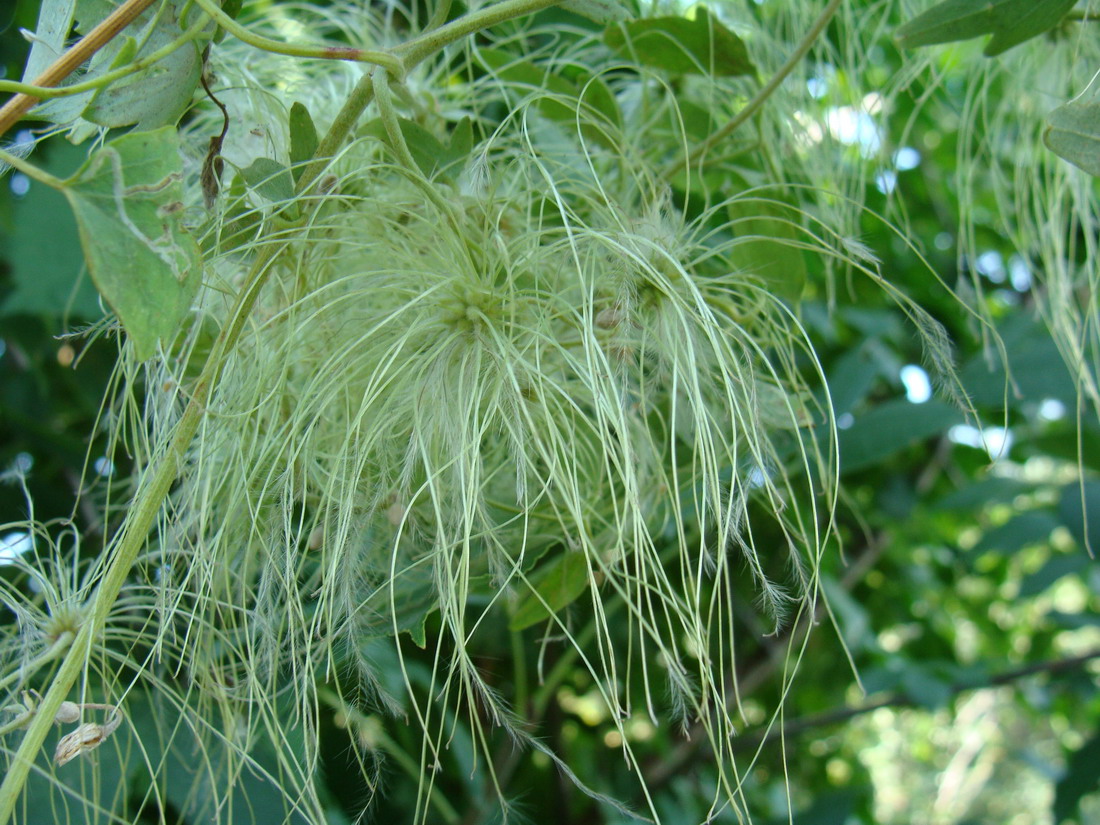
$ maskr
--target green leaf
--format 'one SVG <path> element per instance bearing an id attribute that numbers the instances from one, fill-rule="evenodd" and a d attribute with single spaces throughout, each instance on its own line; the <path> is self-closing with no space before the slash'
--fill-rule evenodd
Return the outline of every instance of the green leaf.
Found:
<path id="1" fill-rule="evenodd" d="M 219 249 L 224 252 L 234 251 L 247 245 L 255 236 L 261 221 L 260 211 L 249 206 L 246 185 L 241 173 L 237 173 L 233 177 L 227 200 L 228 204 L 222 225 L 222 229 L 218 241 Z"/>
<path id="2" fill-rule="evenodd" d="M 797 229 L 798 215 L 793 208 L 778 202 L 754 199 L 735 199 L 728 204 L 729 227 L 736 239 L 729 252 L 730 264 L 748 274 L 760 278 L 772 293 L 794 303 L 800 298 L 807 280 L 808 272 L 802 251 L 796 244 L 801 233 Z"/>
<path id="3" fill-rule="evenodd" d="M 574 84 L 560 75 L 537 66 L 529 60 L 519 59 L 507 52 L 491 49 L 483 49 L 478 52 L 478 59 L 495 77 L 506 83 L 544 91 L 549 94 L 538 99 L 535 105 L 542 116 L 561 122 L 574 122 L 577 117 L 577 100 L 578 90 Z"/>
<path id="4" fill-rule="evenodd" d="M 953 425 L 963 423 L 965 417 L 956 408 L 934 400 L 919 404 L 900 399 L 883 404 L 858 417 L 850 428 L 839 432 L 841 471 L 846 473 L 872 466 L 914 444 L 941 433 Z"/>
<path id="5" fill-rule="evenodd" d="M 1041 509 L 1020 514 L 1002 525 L 987 531 L 971 552 L 976 556 L 993 550 L 1008 555 L 1032 545 L 1046 543 L 1054 529 L 1061 523 L 1050 513 Z"/>
<path id="6" fill-rule="evenodd" d="M 622 126 L 622 113 L 617 99 L 610 89 L 601 77 L 584 72 L 580 72 L 571 77 L 576 86 L 579 99 L 583 107 L 582 111 L 598 113 L 609 123 L 617 127 Z M 589 137 L 600 137 L 594 130 L 585 134 Z M 582 122 L 582 129 L 591 124 Z"/>
<path id="7" fill-rule="evenodd" d="M 1034 435 L 1021 444 L 1022 451 L 1030 455 L 1049 455 L 1100 472 L 1100 421 L 1084 419 L 1079 422 L 1068 416 L 1057 422 L 1052 422 L 1045 427 L 1043 433 Z"/>
<path id="8" fill-rule="evenodd" d="M 1095 555 L 1100 554 L 1100 482 L 1089 481 L 1082 484 L 1072 483 L 1063 487 L 1058 508 L 1059 514 L 1063 522 L 1073 535 L 1079 546 Z"/>
<path id="9" fill-rule="evenodd" d="M 118 50 L 110 64 L 109 69 L 113 70 L 129 64 L 136 58 L 138 47 L 137 40 L 131 36 L 125 36 L 121 38 L 121 42 Z"/>
<path id="10" fill-rule="evenodd" d="M 1074 100 L 1057 107 L 1047 117 L 1048 124 L 1043 137 L 1047 147 L 1058 155 L 1091 175 L 1100 176 L 1100 100 Z"/>
<path id="11" fill-rule="evenodd" d="M 942 511 L 965 511 L 978 510 L 989 503 L 1009 502 L 1018 496 L 1031 491 L 1031 486 L 1015 479 L 992 477 L 968 484 L 953 492 L 946 495 L 934 504 L 935 509 Z"/>
<path id="12" fill-rule="evenodd" d="M 221 8 L 224 13 L 232 19 L 236 20 L 240 13 L 243 7 L 244 0 L 223 0 Z M 222 41 L 227 33 L 226 29 L 219 27 L 213 39 L 214 44 Z"/>
<path id="13" fill-rule="evenodd" d="M 808 807 L 800 810 L 790 821 L 792 825 L 845 825 L 854 817 L 861 796 L 869 795 L 869 790 L 864 787 L 849 787 L 839 790 L 830 790 L 818 793 Z"/>
<path id="14" fill-rule="evenodd" d="M 298 179 L 304 167 L 302 165 L 313 158 L 319 144 L 318 132 L 308 109 L 302 104 L 296 101 L 292 105 L 289 116 L 290 147 L 289 154 L 295 181 Z"/>
<path id="15" fill-rule="evenodd" d="M 1022 580 L 1019 591 L 1019 597 L 1029 597 L 1041 594 L 1051 586 L 1065 576 L 1083 572 L 1087 569 L 1090 561 L 1087 555 L 1081 550 L 1069 553 L 1059 553 L 1054 555 L 1039 569 Z"/>
<path id="16" fill-rule="evenodd" d="M 76 0 L 42 0 L 37 24 L 22 77 L 22 83 L 32 83 L 64 51 L 65 43 L 73 22 L 76 9 Z"/>
<path id="17" fill-rule="evenodd" d="M 869 614 L 865 608 L 831 576 L 821 575 L 821 586 L 844 643 L 853 654 L 876 647 L 876 643 Z"/>
<path id="18" fill-rule="evenodd" d="M 950 699 L 952 695 L 952 689 L 950 684 L 937 676 L 929 669 L 913 662 L 907 661 L 902 674 L 901 683 L 902 690 L 914 704 L 927 709 L 933 709 L 944 706 Z"/>
<path id="19" fill-rule="evenodd" d="M 151 66 L 95 91 L 46 101 L 32 110 L 34 118 L 71 126 L 70 139 L 78 143 L 104 126 L 112 128 L 137 124 L 135 131 L 147 131 L 175 123 L 190 104 L 200 79 L 203 42 L 193 41 L 183 45 Z M 176 4 L 167 3 L 146 11 L 94 55 L 79 81 L 91 80 L 111 69 L 148 55 L 177 40 L 182 33 L 178 21 Z M 116 4 L 103 0 L 78 0 L 75 12 L 78 31 L 85 34 L 115 10 Z"/>
<path id="20" fill-rule="evenodd" d="M 278 753 L 269 738 L 260 737 L 250 745 L 248 768 L 238 771 L 232 745 L 222 740 L 211 740 L 195 733 L 195 726 L 211 724 L 211 718 L 198 716 L 192 708 L 187 716 L 191 724 L 179 724 L 179 707 L 173 708 L 170 698 L 158 692 L 135 689 L 128 696 L 125 705 L 127 720 L 115 735 L 128 748 L 140 747 L 145 759 L 120 760 L 105 751 L 99 761 L 120 763 L 127 768 L 128 780 L 114 788 L 147 788 L 159 783 L 164 802 L 173 809 L 176 822 L 210 822 L 221 804 L 249 812 L 249 819 L 256 822 L 276 822 L 285 825 L 306 825 L 307 820 L 264 775 L 278 774 L 280 753 L 302 759 L 304 744 L 300 731 L 287 730 Z M 122 798 L 116 811 L 124 810 L 126 800 Z"/>
<path id="21" fill-rule="evenodd" d="M 291 201 L 294 196 L 294 183 L 289 169 L 283 164 L 269 158 L 257 158 L 245 169 L 241 170 L 241 175 L 248 187 L 267 199 L 275 203 Z"/>
<path id="22" fill-rule="evenodd" d="M 586 18 L 600 24 L 607 24 L 628 19 L 631 15 L 620 0 L 563 0 L 560 5 L 563 9 Z"/>
<path id="23" fill-rule="evenodd" d="M 75 215 L 85 257 L 93 281 L 108 304 L 113 308 L 134 345 L 137 356 L 143 360 L 155 354 L 158 342 L 168 343 L 174 336 L 201 281 L 201 259 L 197 245 L 182 223 L 182 170 L 178 137 L 174 128 L 166 127 L 153 132 L 133 133 L 114 140 L 95 152 L 63 189 Z"/>
<path id="24" fill-rule="evenodd" d="M 444 173 L 461 170 L 470 154 L 473 146 L 473 129 L 471 117 L 465 116 L 452 129 L 447 147 L 439 160 L 440 167 Z"/>
<path id="25" fill-rule="evenodd" d="M 418 167 L 425 176 L 430 178 L 435 175 L 446 152 L 441 142 L 429 131 L 414 121 L 404 118 L 398 118 L 400 129 L 410 152 Z M 382 120 L 378 118 L 366 124 L 363 131 L 366 135 L 374 137 L 389 145 L 389 140 Z"/>
<path id="26" fill-rule="evenodd" d="M 874 358 L 870 347 L 865 343 L 848 351 L 833 363 L 827 374 L 829 392 L 835 415 L 840 415 L 854 410 L 865 400 L 875 383 L 882 373 L 879 363 Z"/>
<path id="27" fill-rule="evenodd" d="M 1044 615 L 1047 620 L 1063 628 L 1074 630 L 1082 628 L 1100 628 L 1100 614 L 1088 612 L 1074 613 L 1068 613 L 1063 611 L 1053 610 Z"/>
<path id="28" fill-rule="evenodd" d="M 135 131 L 147 131 L 166 125 L 174 125 L 190 104 L 199 82 L 202 68 L 201 47 L 196 41 L 183 45 L 151 66 L 114 83 L 99 91 L 82 114 L 85 119 L 101 126 L 113 128 L 135 125 Z M 137 52 L 134 38 L 124 38 L 111 60 L 111 68 L 130 63 L 134 59 L 151 53 L 178 38 L 182 32 L 175 20 L 166 13 Z"/>
<path id="29" fill-rule="evenodd" d="M 517 632 L 548 618 L 573 602 L 584 592 L 589 583 L 588 563 L 583 553 L 565 551 L 530 577 L 530 584 L 534 592 L 525 594 L 518 606 L 509 624 L 510 629 Z"/>
<path id="30" fill-rule="evenodd" d="M 983 51 L 986 56 L 995 56 L 1014 46 L 1045 33 L 1058 24 L 1075 4 L 1075 0 L 944 0 L 916 17 L 899 28 L 896 35 L 900 45 L 909 48 L 970 39 L 988 34 L 993 35 Z"/>
<path id="31" fill-rule="evenodd" d="M 1100 762 L 1100 733 L 1094 732 L 1091 738 L 1083 745 L 1069 756 L 1065 773 L 1056 785 L 1052 809 L 1054 823 L 1062 823 L 1065 819 L 1077 816 L 1080 812 L 1080 802 L 1083 797 L 1100 789 L 1100 771 L 1096 770 Z"/>
<path id="32" fill-rule="evenodd" d="M 612 25 L 605 31 L 604 40 L 607 45 L 627 58 L 640 64 L 664 70 L 674 74 L 706 74 L 716 76 L 754 75 L 756 70 L 741 39 L 700 6 L 696 8 L 694 20 L 679 16 L 658 17 Z"/>
<path id="33" fill-rule="evenodd" d="M 1010 403 L 1024 400 L 1035 402 L 1050 398 L 1061 400 L 1071 408 L 1076 404 L 1077 388 L 1056 343 L 1045 327 L 1024 313 L 1020 313 L 999 327 L 998 331 L 1009 354 L 1012 384 L 1006 384 L 1008 377 L 1003 364 L 998 359 L 992 368 L 983 354 L 976 354 L 960 371 L 960 380 L 975 405 L 1002 408 L 1006 400 Z"/>
<path id="34" fill-rule="evenodd" d="M 483 49 L 478 52 L 478 59 L 490 74 L 504 83 L 544 93 L 534 99 L 534 107 L 543 117 L 571 126 L 578 123 L 585 138 L 599 142 L 618 151 L 618 138 L 603 129 L 603 120 L 616 127 L 621 126 L 622 116 L 617 99 L 601 78 L 579 67 L 570 67 L 562 71 L 551 71 L 504 51 L 492 49 Z"/>
<path id="35" fill-rule="evenodd" d="M 755 404 L 752 412 L 764 426 L 777 429 L 796 429 L 810 425 L 813 419 L 809 395 L 790 391 L 788 387 L 774 384 L 764 380 L 758 380 L 755 385 Z"/>

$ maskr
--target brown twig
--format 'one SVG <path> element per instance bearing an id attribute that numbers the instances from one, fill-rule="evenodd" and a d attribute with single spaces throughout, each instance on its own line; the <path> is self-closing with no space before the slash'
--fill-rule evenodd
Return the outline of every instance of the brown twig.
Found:
<path id="1" fill-rule="evenodd" d="M 124 29 L 152 4 L 155 0 L 127 0 L 61 56 L 34 80 L 34 85 L 42 87 L 55 87 Z M 7 132 L 19 119 L 40 100 L 36 96 L 25 94 L 16 94 L 0 110 L 0 136 Z"/>
<path id="2" fill-rule="evenodd" d="M 881 708 L 890 706 L 903 707 L 915 705 L 913 699 L 905 693 L 893 693 L 877 700 L 854 707 L 837 708 L 792 720 L 777 728 L 773 726 L 760 730 L 747 732 L 731 744 L 731 751 L 754 750 L 777 735 L 788 738 L 816 728 L 838 724 Z M 1057 674 L 1080 669 L 1090 662 L 1100 658 L 1100 649 L 1095 649 L 1084 654 L 1067 658 L 1035 663 L 992 675 L 981 683 L 950 684 L 947 689 L 952 697 L 966 691 L 1012 684 L 1024 678 L 1042 673 Z"/>

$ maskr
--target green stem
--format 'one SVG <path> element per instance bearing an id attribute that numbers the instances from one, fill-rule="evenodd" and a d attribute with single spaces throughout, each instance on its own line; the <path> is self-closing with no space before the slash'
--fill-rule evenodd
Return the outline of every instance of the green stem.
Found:
<path id="1" fill-rule="evenodd" d="M 5 689 L 14 681 L 34 673 L 44 665 L 55 659 L 70 646 L 75 636 L 70 630 L 61 633 L 45 651 L 26 665 L 14 670 L 0 680 L 0 690 Z"/>
<path id="2" fill-rule="evenodd" d="M 543 718 L 551 701 L 554 697 L 559 686 L 573 670 L 583 648 L 592 640 L 596 632 L 596 621 L 589 621 L 569 646 L 556 661 L 553 667 L 534 695 L 531 702 L 532 710 L 531 720 L 537 722 Z M 608 607 L 606 615 L 611 616 L 622 602 L 618 599 Z"/>
<path id="3" fill-rule="evenodd" d="M 120 591 L 178 474 L 180 462 L 194 438 L 226 356 L 236 343 L 278 253 L 290 243 L 288 237 L 262 247 L 230 315 L 230 320 L 218 337 L 167 448 L 147 482 L 141 485 L 124 527 L 117 536 L 112 558 L 91 599 L 91 610 L 85 617 L 32 722 L 11 761 L 0 788 L 0 825 L 8 824 L 34 759 L 47 735 L 51 722 L 84 666 L 89 651 Z M 339 147 L 370 100 L 370 94 L 360 83 L 352 93 L 319 146 L 318 151 L 334 151 Z M 299 181 L 299 192 L 310 184 L 310 164 Z"/>
<path id="4" fill-rule="evenodd" d="M 360 79 L 319 145 L 312 160 L 305 166 L 295 188 L 296 196 L 306 192 L 313 183 L 318 178 L 341 148 L 342 143 L 373 98 L 374 92 L 373 78 L 368 74 Z"/>
<path id="5" fill-rule="evenodd" d="M 399 120 L 391 97 L 388 74 L 385 69 L 377 69 L 374 74 L 374 91 L 378 106 L 380 116 L 391 147 L 397 156 L 399 162 L 414 175 L 420 174 L 417 165 L 409 149 L 401 129 Z"/>
<path id="6" fill-rule="evenodd" d="M 55 189 L 62 190 L 65 185 L 63 180 L 50 174 L 19 157 L 0 148 L 0 162 L 10 166 L 33 180 Z"/>
<path id="7" fill-rule="evenodd" d="M 464 16 L 448 24 L 422 34 L 393 49 L 393 54 L 401 58 L 406 70 L 410 70 L 429 56 L 466 36 L 505 21 L 535 13 L 558 4 L 562 0 L 504 0 L 499 3 Z"/>
<path id="8" fill-rule="evenodd" d="M 725 139 L 754 115 L 778 88 L 810 50 L 817 39 L 827 26 L 840 7 L 842 0 L 831 0 L 785 62 L 745 107 L 741 109 L 731 121 L 708 137 L 691 152 L 687 159 L 688 166 L 695 162 L 715 145 Z"/>
<path id="9" fill-rule="evenodd" d="M 124 77 L 142 70 L 165 58 L 187 43 L 195 40 L 202 36 L 202 30 L 209 24 L 210 16 L 203 14 L 200 19 L 177 39 L 144 57 L 137 59 L 126 65 L 85 81 L 62 87 L 45 87 L 13 81 L 0 80 L 0 92 L 11 92 L 28 95 L 43 100 L 68 96 L 96 90 Z"/>
<path id="10" fill-rule="evenodd" d="M 281 42 L 253 33 L 226 14 L 214 0 L 194 0 L 194 2 L 213 18 L 218 25 L 240 40 L 264 51 L 296 57 L 309 57 L 321 59 L 349 60 L 374 64 L 385 67 L 399 76 L 403 76 L 403 67 L 401 61 L 388 52 L 363 49 L 346 46 L 316 46 Z"/>
<path id="11" fill-rule="evenodd" d="M 17 716 L 9 722 L 0 727 L 0 736 L 3 736 L 26 725 L 31 720 L 35 717 L 38 709 L 25 711 Z"/>

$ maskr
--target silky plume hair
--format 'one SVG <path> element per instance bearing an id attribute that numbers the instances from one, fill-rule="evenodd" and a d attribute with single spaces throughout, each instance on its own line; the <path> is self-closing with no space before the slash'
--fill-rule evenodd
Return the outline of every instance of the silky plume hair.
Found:
<path id="1" fill-rule="evenodd" d="M 326 62 L 324 72 L 227 43 L 212 52 L 217 94 L 228 108 L 227 179 L 211 213 L 201 207 L 200 164 L 222 115 L 213 105 L 199 105 L 187 125 L 193 224 L 204 248 L 205 279 L 188 326 L 159 358 L 139 364 L 125 344 L 104 423 L 136 469 L 109 497 L 113 507 L 140 484 L 163 453 L 251 263 L 296 209 L 308 223 L 270 263 L 269 279 L 237 345 L 225 357 L 202 422 L 139 566 L 118 603 L 131 636 L 104 638 L 87 675 L 89 694 L 158 718 L 156 707 L 178 719 L 153 742 L 113 739 L 139 749 L 151 778 L 182 752 L 199 753 L 192 786 L 169 799 L 182 812 L 236 821 L 234 784 L 261 773 L 305 821 L 324 822 L 317 734 L 323 717 L 340 715 L 367 783 L 376 789 L 381 749 L 371 716 L 379 709 L 421 727 L 420 793 L 409 819 L 431 822 L 434 779 L 450 745 L 467 748 L 490 775 L 497 728 L 551 760 L 584 791 L 624 811 L 626 806 L 576 776 L 493 686 L 477 656 L 481 637 L 525 610 L 543 629 L 541 648 L 564 641 L 588 673 L 620 734 L 632 715 L 703 729 L 719 771 L 712 811 L 744 816 L 739 774 L 729 743 L 741 718 L 735 668 L 735 603 L 749 580 L 761 614 L 774 626 L 817 615 L 819 561 L 830 545 L 838 491 L 835 428 L 821 370 L 794 297 L 777 294 L 775 280 L 741 263 L 745 245 L 766 242 L 798 253 L 816 280 L 865 275 L 903 305 L 949 376 L 951 348 L 938 324 L 887 281 L 855 234 L 861 184 L 823 190 L 821 172 L 804 169 L 806 121 L 763 110 L 757 138 L 772 155 L 748 176 L 737 160 L 754 142 L 697 169 L 674 159 L 751 93 L 749 80 L 688 77 L 681 86 L 623 61 L 590 32 L 513 25 L 411 75 L 402 111 L 444 145 L 470 127 L 470 151 L 432 170 L 395 162 L 372 111 L 314 188 L 293 202 L 273 202 L 233 175 L 262 155 L 288 161 L 288 99 L 299 96 L 323 128 L 362 73 L 360 66 Z M 347 4 L 320 10 L 280 5 L 256 27 L 304 39 L 338 31 L 354 44 L 396 44 L 393 16 Z M 810 12 L 794 9 L 774 20 L 776 32 L 805 30 Z M 786 55 L 762 34 L 748 40 L 766 65 Z M 660 818 L 640 781 L 641 816 Z M 512 811 L 509 790 L 493 780 L 503 812 Z M 623 734 L 623 759 L 636 770 L 640 760 Z M 544 587 L 549 574 L 572 583 L 564 591 Z M 457 715 L 463 715 L 470 737 L 459 742 Z M 790 647 L 792 673 L 803 647 Z"/>

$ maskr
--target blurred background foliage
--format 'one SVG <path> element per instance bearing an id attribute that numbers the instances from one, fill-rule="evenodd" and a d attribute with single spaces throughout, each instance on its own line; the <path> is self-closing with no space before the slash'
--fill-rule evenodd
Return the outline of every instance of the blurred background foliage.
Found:
<path id="1" fill-rule="evenodd" d="M 832 617 L 820 611 L 813 635 L 802 620 L 777 632 L 760 624 L 747 583 L 738 646 L 743 733 L 733 744 L 743 770 L 745 803 L 760 821 L 801 825 L 1002 823 L 1012 825 L 1100 822 L 1100 565 L 1086 548 L 1100 549 L 1100 428 L 1094 415 L 1079 415 L 1075 384 L 1033 308 L 1032 263 L 1009 246 L 983 169 L 968 170 L 975 250 L 959 257 L 958 126 L 967 91 L 965 61 L 940 67 L 944 77 L 926 101 L 919 83 L 884 112 L 836 104 L 829 139 L 849 146 L 848 160 L 871 182 L 870 208 L 903 222 L 947 284 L 977 273 L 1007 349 L 1015 385 L 1006 393 L 1006 372 L 987 359 L 972 323 L 900 238 L 868 219 L 863 240 L 883 261 L 883 272 L 948 327 L 958 346 L 962 380 L 981 416 L 982 426 L 933 396 L 918 341 L 900 310 L 872 289 L 848 283 L 831 295 L 811 282 L 800 310 L 824 363 L 840 427 L 845 500 L 839 517 L 846 550 L 821 562 Z M 118 472 L 94 434 L 117 345 L 111 338 L 68 337 L 101 317 L 100 305 L 84 274 L 74 224 L 62 197 L 15 174 L 0 185 L 0 468 L 4 468 L 0 523 L 28 518 L 30 503 L 14 480 L 25 476 L 36 519 L 73 519 L 82 532 L 109 529 L 87 494 L 81 512 L 72 512 L 75 489 Z M 628 798 L 635 785 L 618 758 L 619 736 L 583 669 L 559 646 L 541 662 L 537 644 L 519 645 L 503 626 L 486 663 L 503 693 L 542 712 L 542 735 L 583 778 L 599 774 Z M 377 717 L 354 719 L 335 711 L 317 735 L 330 742 L 323 767 L 333 822 L 351 821 L 369 791 L 345 745 L 345 727 L 383 754 L 384 792 L 373 801 L 377 821 L 400 821 L 416 788 L 417 728 Z M 705 749 L 639 714 L 627 724 L 659 811 L 672 823 L 701 822 L 715 791 Z M 513 788 L 527 788 L 516 811 L 540 823 L 618 822 L 610 813 L 579 793 L 539 755 L 519 761 L 502 741 L 501 762 Z M 885 31 L 857 77 L 822 72 L 806 92 L 826 102 L 871 94 L 902 69 L 902 55 Z M 439 777 L 441 822 L 489 822 L 494 813 L 475 804 L 492 796 L 470 764 Z M 0 49 L 6 78 L 19 78 L 27 46 L 18 29 L 35 27 L 38 0 L 15 0 L 0 7 Z M 35 157 L 50 172 L 63 176 L 78 166 L 86 151 L 53 139 Z M 774 718 L 791 643 L 806 647 L 781 715 Z M 552 692 L 540 691 L 538 673 L 565 672 Z M 1 536 L 0 556 L 17 551 L 24 535 Z M 390 650 L 380 642 L 372 653 L 384 674 Z M 160 821 L 130 800 L 133 821 Z M 56 811 L 32 812 L 30 822 L 56 822 Z M 766 21 L 771 2 L 755 3 Z"/>

